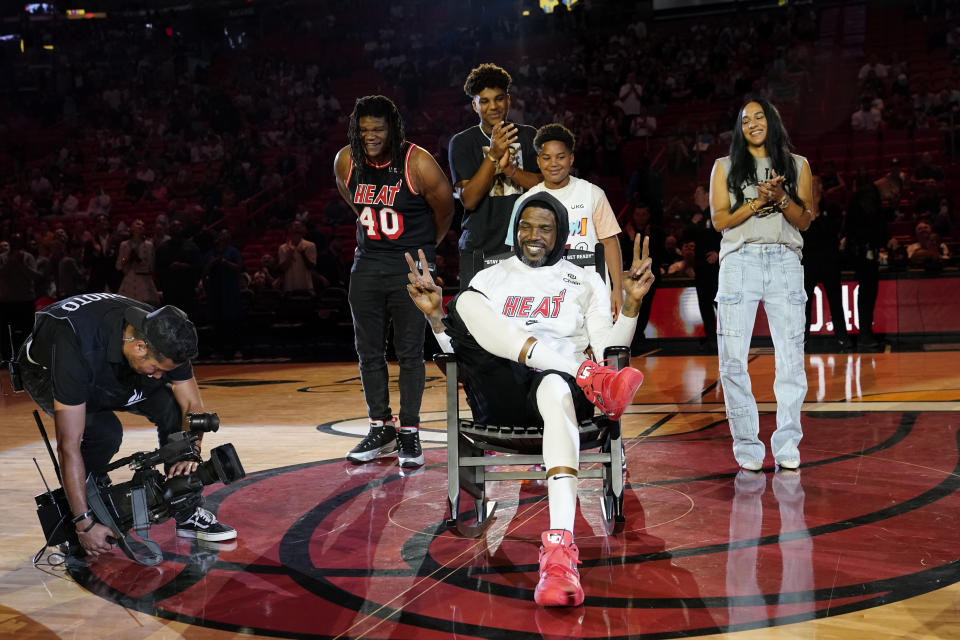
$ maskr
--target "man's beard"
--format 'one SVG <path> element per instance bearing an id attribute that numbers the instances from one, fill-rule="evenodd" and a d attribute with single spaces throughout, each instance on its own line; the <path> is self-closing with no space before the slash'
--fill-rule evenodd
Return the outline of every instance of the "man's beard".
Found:
<path id="1" fill-rule="evenodd" d="M 525 252 L 521 248 L 520 257 L 521 261 L 526 265 L 534 268 L 543 266 L 546 262 L 548 258 L 548 252 L 544 251 L 544 252 L 539 258 L 535 259 L 528 258 Z"/>

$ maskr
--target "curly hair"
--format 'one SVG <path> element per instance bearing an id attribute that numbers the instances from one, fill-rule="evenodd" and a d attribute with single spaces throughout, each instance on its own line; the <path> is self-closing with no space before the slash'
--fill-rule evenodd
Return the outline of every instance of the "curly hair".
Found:
<path id="1" fill-rule="evenodd" d="M 764 145 L 773 167 L 777 174 L 785 177 L 784 188 L 793 200 L 803 206 L 807 206 L 799 197 L 797 188 L 798 180 L 798 172 L 791 154 L 792 144 L 778 111 L 774 105 L 763 97 L 748 97 L 739 110 L 733 128 L 733 134 L 729 152 L 731 167 L 730 173 L 727 177 L 727 188 L 735 197 L 730 212 L 737 210 L 744 203 L 743 184 L 757 182 L 757 173 L 756 160 L 750 153 L 743 133 L 741 120 L 744 108 L 752 102 L 760 105 L 764 113 L 767 125 L 767 133 Z"/>
<path id="2" fill-rule="evenodd" d="M 569 129 L 562 125 L 557 123 L 552 123 L 542 126 L 537 131 L 533 143 L 534 148 L 537 154 L 539 154 L 544 144 L 551 141 L 558 141 L 564 144 L 570 152 L 573 152 L 575 147 L 575 136 Z"/>
<path id="3" fill-rule="evenodd" d="M 358 123 L 360 118 L 365 117 L 383 118 L 386 122 L 388 127 L 387 147 L 390 153 L 391 163 L 395 166 L 402 166 L 403 159 L 401 150 L 405 137 L 405 132 L 402 119 L 396 105 L 387 97 L 381 95 L 363 96 L 357 99 L 349 120 L 348 137 L 353 163 L 361 178 L 368 169 L 364 146 Z"/>
<path id="4" fill-rule="evenodd" d="M 492 63 L 484 63 L 470 71 L 464 85 L 464 91 L 467 96 L 472 99 L 485 89 L 490 88 L 497 88 L 508 92 L 512 82 L 511 75 L 501 67 Z"/>

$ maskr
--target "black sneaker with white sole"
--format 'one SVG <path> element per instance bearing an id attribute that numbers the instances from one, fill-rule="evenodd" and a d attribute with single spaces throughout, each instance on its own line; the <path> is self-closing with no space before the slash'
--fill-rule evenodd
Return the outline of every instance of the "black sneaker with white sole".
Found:
<path id="1" fill-rule="evenodd" d="M 418 430 L 405 431 L 402 428 L 398 435 L 399 443 L 398 459 L 401 467 L 406 468 L 414 468 L 423 466 L 425 461 L 420 442 Z"/>
<path id="2" fill-rule="evenodd" d="M 176 536 L 212 542 L 236 539 L 237 534 L 235 529 L 219 522 L 213 513 L 199 506 L 185 522 L 176 522 Z"/>
<path id="3" fill-rule="evenodd" d="M 385 425 L 383 421 L 376 420 L 372 422 L 367 436 L 346 455 L 347 460 L 356 463 L 367 462 L 377 458 L 393 455 L 397 449 L 397 436 L 396 429 L 392 423 Z"/>

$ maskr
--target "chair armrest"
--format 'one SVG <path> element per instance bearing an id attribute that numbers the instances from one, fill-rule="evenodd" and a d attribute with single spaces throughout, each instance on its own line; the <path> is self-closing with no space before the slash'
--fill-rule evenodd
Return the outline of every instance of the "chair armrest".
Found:
<path id="1" fill-rule="evenodd" d="M 630 355 L 630 348 L 626 346 L 609 346 L 604 351 L 603 358 L 612 362 L 614 368 L 619 370 L 629 365 Z"/>
<path id="2" fill-rule="evenodd" d="M 433 356 L 433 360 L 438 366 L 442 363 L 453 362 L 457 362 L 455 353 L 438 352 Z"/>

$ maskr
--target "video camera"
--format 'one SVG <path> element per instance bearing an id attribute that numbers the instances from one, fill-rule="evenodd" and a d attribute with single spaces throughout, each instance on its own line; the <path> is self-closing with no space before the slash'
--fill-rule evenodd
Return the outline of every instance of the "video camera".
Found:
<path id="1" fill-rule="evenodd" d="M 205 486 L 218 482 L 229 484 L 245 477 L 245 472 L 232 444 L 225 444 L 212 449 L 209 461 L 202 462 L 194 446 L 204 432 L 216 432 L 219 428 L 219 417 L 213 412 L 186 415 L 189 430 L 170 435 L 166 444 L 151 452 L 138 452 L 109 464 L 107 472 L 126 466 L 134 470 L 133 479 L 113 486 L 106 473 L 89 473 L 86 480 L 87 504 L 98 522 L 112 529 L 114 540 L 129 558 L 147 566 L 158 564 L 163 558 L 158 544 L 149 538 L 149 526 L 163 522 L 179 511 L 189 507 Z M 47 492 L 36 496 L 37 512 L 48 546 L 66 543 L 79 546 L 78 536 L 70 522 L 72 516 L 68 500 L 62 487 L 52 491 L 47 487 Z M 195 472 L 167 478 L 157 467 L 162 464 L 167 467 L 181 461 L 200 462 Z M 34 410 L 34 415 L 54 464 L 59 480 L 60 472 L 38 413 Z M 132 537 L 131 528 L 139 539 Z"/>

